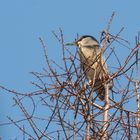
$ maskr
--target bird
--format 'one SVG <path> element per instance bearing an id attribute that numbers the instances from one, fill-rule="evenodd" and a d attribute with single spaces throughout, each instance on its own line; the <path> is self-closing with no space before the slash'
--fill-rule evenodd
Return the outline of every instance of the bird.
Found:
<path id="1" fill-rule="evenodd" d="M 66 46 L 75 46 L 79 47 L 79 52 L 81 67 L 83 70 L 83 72 L 88 80 L 90 85 L 92 85 L 93 90 L 95 91 L 100 100 L 104 101 L 105 99 L 105 88 L 104 84 L 107 79 L 108 79 L 109 75 L 108 68 L 101 49 L 100 44 L 95 37 L 94 37 L 90 35 L 84 35 L 80 37 L 80 38 L 75 41 L 71 43 L 67 43 Z M 109 89 L 113 88 L 112 87 L 112 83 L 109 84 Z"/>

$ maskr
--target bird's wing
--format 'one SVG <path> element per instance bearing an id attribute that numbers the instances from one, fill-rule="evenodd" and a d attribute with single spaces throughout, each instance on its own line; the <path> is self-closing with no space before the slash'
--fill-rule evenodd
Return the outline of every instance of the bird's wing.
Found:
<path id="1" fill-rule="evenodd" d="M 103 84 L 103 81 L 100 79 L 97 80 L 96 79 L 93 87 L 93 89 L 96 93 L 98 97 L 102 100 L 104 100 L 105 96 L 105 88 Z"/>

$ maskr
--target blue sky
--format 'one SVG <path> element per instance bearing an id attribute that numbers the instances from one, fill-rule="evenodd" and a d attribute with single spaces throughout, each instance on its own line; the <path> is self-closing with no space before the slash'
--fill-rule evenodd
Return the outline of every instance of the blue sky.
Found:
<path id="1" fill-rule="evenodd" d="M 77 33 L 81 35 L 85 34 L 89 34 L 95 36 L 99 40 L 101 31 L 105 28 L 110 17 L 113 11 L 117 12 L 116 13 L 111 29 L 111 32 L 115 34 L 123 27 L 125 28 L 122 35 L 125 39 L 130 41 L 131 45 L 133 46 L 135 42 L 135 36 L 140 29 L 140 17 L 139 10 L 140 0 L 131 1 L 133 0 L 113 0 L 115 1 L 109 0 L 105 1 L 101 0 L 71 0 L 69 1 L 63 0 L 13 0 L 0 0 L 0 66 L 0 85 L 2 85 L 22 92 L 26 92 L 32 90 L 33 88 L 29 82 L 35 79 L 28 72 L 35 71 L 41 71 L 45 65 L 44 61 L 43 52 L 38 38 L 41 37 L 43 38 L 47 45 L 48 53 L 50 58 L 60 60 L 60 49 L 56 40 L 52 34 L 52 30 L 58 32 L 58 28 L 62 28 L 66 42 L 74 41 Z M 0 119 L 0 123 L 7 121 L 6 116 L 13 116 L 18 112 L 16 111 L 14 112 L 12 96 L 11 96 L 5 92 L 0 90 L 0 113 L 1 111 Z M 15 138 L 16 129 L 14 130 L 10 128 L 4 127 L 0 127 L 0 134 L 4 139 Z M 5 135 L 5 131 L 9 131 L 9 135 Z M 124 52 L 120 52 L 120 56 L 124 54 Z"/>

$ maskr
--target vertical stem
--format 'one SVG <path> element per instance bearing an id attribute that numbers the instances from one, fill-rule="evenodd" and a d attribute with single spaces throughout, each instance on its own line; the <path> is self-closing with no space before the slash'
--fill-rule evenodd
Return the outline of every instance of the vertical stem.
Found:
<path id="1" fill-rule="evenodd" d="M 137 129 L 138 140 L 140 140 L 140 96 L 138 94 L 138 99 L 139 97 L 138 102 L 138 129 L 137 127 L 138 131 Z"/>
<path id="2" fill-rule="evenodd" d="M 131 140 L 131 135 L 130 122 L 130 112 L 127 112 L 127 116 L 128 120 L 127 125 L 128 123 L 128 140 Z"/>
<path id="3" fill-rule="evenodd" d="M 102 135 L 103 133 L 101 140 L 107 140 L 107 130 L 109 121 L 108 120 L 108 116 L 109 102 L 109 87 L 106 81 L 104 85 L 105 91 L 105 100 L 104 115 L 103 124 L 103 128 Z M 107 30 L 106 32 L 106 38 L 105 38 L 101 53 L 101 63 L 102 69 L 105 75 L 107 74 L 105 69 L 104 68 L 105 62 L 104 64 L 103 56 L 105 49 L 105 47 L 107 43 L 108 37 L 109 39 L 108 32 Z M 112 20 L 111 18 L 110 23 Z M 108 29 L 109 31 L 109 26 Z"/>
<path id="4" fill-rule="evenodd" d="M 58 129 L 57 133 L 58 137 L 57 136 L 58 140 L 60 140 L 60 133 Z"/>
<path id="5" fill-rule="evenodd" d="M 90 132 L 91 122 L 91 111 L 90 113 L 91 109 L 91 104 L 92 98 L 92 94 L 90 94 L 89 97 L 88 102 L 88 104 L 87 107 L 88 105 L 87 110 L 87 133 L 86 140 L 91 140 Z"/>
<path id="6" fill-rule="evenodd" d="M 90 120 L 89 122 L 90 116 L 88 114 L 87 121 L 87 133 L 86 140 L 90 140 Z"/>
<path id="7" fill-rule="evenodd" d="M 95 109 L 93 105 L 92 108 L 92 122 L 91 120 L 92 126 L 92 140 L 96 140 L 95 127 L 95 123 L 94 110 Z"/>
<path id="8" fill-rule="evenodd" d="M 76 140 L 76 117 L 74 120 L 74 129 L 73 136 L 73 140 Z"/>
<path id="9" fill-rule="evenodd" d="M 109 91 L 108 84 L 105 84 L 105 102 L 104 113 L 104 117 L 103 130 L 103 135 L 102 140 L 107 140 L 108 138 L 107 139 L 108 135 L 107 137 L 108 132 L 107 134 L 107 130 L 109 123 L 108 117 L 109 111 Z"/>
<path id="10" fill-rule="evenodd" d="M 76 127 L 77 129 L 76 121 L 77 115 L 79 104 L 79 99 L 77 97 L 76 101 L 75 105 L 76 103 L 76 105 L 74 113 L 75 113 L 74 116 L 74 127 L 73 136 L 73 140 L 76 140 Z"/>
<path id="11" fill-rule="evenodd" d="M 138 112 L 137 116 L 138 120 L 137 133 L 137 139 L 140 140 L 140 97 L 138 89 L 139 89 L 139 81 L 138 76 L 139 78 L 138 65 L 138 51 L 137 49 L 136 56 L 136 89 L 137 103 L 137 114 Z M 138 43 L 138 45 L 139 45 L 139 44 Z"/>

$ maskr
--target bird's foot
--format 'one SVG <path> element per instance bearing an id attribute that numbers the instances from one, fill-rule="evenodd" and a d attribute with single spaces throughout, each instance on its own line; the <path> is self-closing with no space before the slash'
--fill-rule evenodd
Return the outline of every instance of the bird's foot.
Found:
<path id="1" fill-rule="evenodd" d="M 84 88 L 87 89 L 89 87 L 93 86 L 94 84 L 93 80 L 89 80 L 89 82 L 84 85 Z"/>
<path id="2" fill-rule="evenodd" d="M 89 86 L 93 86 L 94 85 L 94 81 L 93 80 L 89 80 L 88 85 Z"/>

